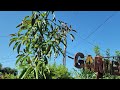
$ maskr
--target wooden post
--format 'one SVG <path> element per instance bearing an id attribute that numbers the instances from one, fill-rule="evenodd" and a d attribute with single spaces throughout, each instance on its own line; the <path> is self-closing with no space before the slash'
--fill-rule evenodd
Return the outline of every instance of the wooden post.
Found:
<path id="1" fill-rule="evenodd" d="M 63 65 L 66 66 L 66 48 L 67 48 L 64 44 L 64 50 L 63 61 Z M 67 45 L 66 34 L 64 39 L 65 41 L 66 46 Z M 65 32 L 64 33 L 65 35 Z"/>

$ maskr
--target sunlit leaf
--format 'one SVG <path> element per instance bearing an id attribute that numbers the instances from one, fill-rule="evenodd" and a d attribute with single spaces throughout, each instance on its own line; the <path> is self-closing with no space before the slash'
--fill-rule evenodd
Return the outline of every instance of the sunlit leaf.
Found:
<path id="1" fill-rule="evenodd" d="M 48 54 L 51 48 L 51 45 L 48 45 L 46 52 L 46 56 Z"/>
<path id="2" fill-rule="evenodd" d="M 10 41 L 9 46 L 15 41 L 17 41 L 13 39 L 13 40 Z"/>
<path id="3" fill-rule="evenodd" d="M 19 42 L 16 42 L 13 48 L 13 50 L 18 46 Z"/>
<path id="4" fill-rule="evenodd" d="M 19 61 L 20 62 L 23 57 L 22 55 L 20 56 L 19 57 L 16 62 L 17 65 Z"/>
<path id="5" fill-rule="evenodd" d="M 31 67 L 30 65 L 27 70 L 25 72 L 24 71 L 22 76 L 21 79 L 24 79 L 27 75 L 31 74 L 30 73 L 33 69 L 32 65 Z"/>
<path id="6" fill-rule="evenodd" d="M 24 20 L 27 20 L 25 19 L 29 18 L 29 16 L 25 16 Z"/>
<path id="7" fill-rule="evenodd" d="M 21 46 L 21 42 L 18 46 L 17 51 L 19 55 L 20 48 Z"/>
<path id="8" fill-rule="evenodd" d="M 40 63 L 41 65 L 40 61 L 39 61 L 35 68 L 36 78 L 37 80 L 39 77 L 39 73 Z"/>

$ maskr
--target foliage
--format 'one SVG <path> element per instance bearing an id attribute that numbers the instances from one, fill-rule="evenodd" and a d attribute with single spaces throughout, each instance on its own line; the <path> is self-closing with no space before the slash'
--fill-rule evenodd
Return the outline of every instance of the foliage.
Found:
<path id="1" fill-rule="evenodd" d="M 0 79 L 18 79 L 16 78 L 18 77 L 13 74 L 5 74 L 1 76 Z"/>
<path id="2" fill-rule="evenodd" d="M 0 71 L 2 68 L 2 64 L 0 62 Z"/>
<path id="3" fill-rule="evenodd" d="M 51 76 L 51 79 L 73 79 L 70 72 L 68 70 L 64 65 L 58 65 L 58 66 L 55 64 L 51 65 L 49 65 L 50 71 L 50 75 L 48 76 Z"/>
<path id="4" fill-rule="evenodd" d="M 11 34 L 11 37 L 9 46 L 13 43 L 14 43 L 13 50 L 15 50 L 16 49 L 18 54 L 17 57 L 16 65 L 17 65 L 19 69 L 22 69 L 22 71 L 19 77 L 19 78 L 23 79 L 32 74 L 36 79 L 41 78 L 47 79 L 46 78 L 46 72 L 49 73 L 50 73 L 50 71 L 47 65 L 48 63 L 48 61 L 53 53 L 54 53 L 55 57 L 56 57 L 62 53 L 63 55 L 63 50 L 61 46 L 60 45 L 68 46 L 67 45 L 67 43 L 65 43 L 65 36 L 66 38 L 68 33 L 71 37 L 73 42 L 74 36 L 70 33 L 71 31 L 75 32 L 77 31 L 73 30 L 71 24 L 69 27 L 66 22 L 65 24 L 63 21 L 58 20 L 58 23 L 55 17 L 55 15 L 53 11 L 48 11 L 44 12 L 34 11 L 31 16 L 26 16 L 22 21 L 22 23 L 17 26 L 17 28 L 19 27 L 20 28 L 18 32 L 14 34 Z"/>
<path id="5" fill-rule="evenodd" d="M 116 50 L 115 52 L 116 56 L 120 56 L 120 51 Z"/>
<path id="6" fill-rule="evenodd" d="M 99 55 L 100 55 L 100 48 L 97 44 L 94 48 L 94 53 L 95 51 L 96 56 Z"/>
<path id="7" fill-rule="evenodd" d="M 92 71 L 86 70 L 80 70 L 78 71 L 74 69 L 73 74 L 74 72 L 74 78 L 77 79 L 96 79 L 96 73 Z"/>
<path id="8" fill-rule="evenodd" d="M 16 76 L 18 73 L 17 69 L 13 69 L 9 67 L 4 67 L 3 69 L 1 62 L 0 65 L 0 71 L 2 75 L 5 74 L 12 74 Z"/>
<path id="9" fill-rule="evenodd" d="M 96 77 L 97 73 L 92 71 L 86 70 L 82 71 L 84 70 L 78 72 L 78 71 L 74 69 L 74 73 L 73 71 L 74 75 L 74 79 L 96 79 Z M 109 74 L 111 73 L 104 73 L 102 80 L 103 79 L 120 79 L 120 76 L 112 75 Z"/>
<path id="10" fill-rule="evenodd" d="M 115 54 L 117 57 L 115 60 L 120 62 L 120 51 L 116 50 L 115 53 Z"/>
<path id="11" fill-rule="evenodd" d="M 106 52 L 106 56 L 109 57 L 110 57 L 110 49 L 107 49 Z"/>
<path id="12" fill-rule="evenodd" d="M 110 61 L 109 57 L 110 59 L 110 49 L 106 49 L 106 56 L 109 58 L 104 58 L 104 61 L 108 64 Z M 107 73 L 107 68 L 106 71 Z"/>

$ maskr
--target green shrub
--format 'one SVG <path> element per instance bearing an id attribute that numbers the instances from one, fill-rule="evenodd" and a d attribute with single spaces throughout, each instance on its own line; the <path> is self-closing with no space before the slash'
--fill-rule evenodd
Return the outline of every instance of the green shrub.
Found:
<path id="1" fill-rule="evenodd" d="M 52 79 L 73 79 L 71 74 L 65 66 L 61 65 L 60 65 L 52 64 L 54 65 L 49 65 L 50 73 L 49 77 Z"/>

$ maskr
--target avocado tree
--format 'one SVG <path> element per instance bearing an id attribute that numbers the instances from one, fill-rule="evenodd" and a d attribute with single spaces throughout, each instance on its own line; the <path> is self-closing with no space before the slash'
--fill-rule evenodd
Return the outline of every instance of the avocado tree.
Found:
<path id="1" fill-rule="evenodd" d="M 71 37 L 73 41 L 74 37 L 73 34 L 70 33 L 71 31 L 76 32 L 76 31 L 72 29 L 71 25 L 68 26 L 65 22 L 58 20 L 55 17 L 55 15 L 53 11 L 41 11 L 43 12 L 37 11 L 33 11 L 32 14 L 33 15 L 27 16 L 22 20 L 22 22 L 16 27 L 19 28 L 18 32 L 14 34 L 11 34 L 11 37 L 9 46 L 13 43 L 14 43 L 13 50 L 15 50 L 16 49 L 18 54 L 16 58 L 17 58 L 16 64 L 21 71 L 19 78 L 23 79 L 29 77 L 33 77 L 36 79 L 46 79 L 46 74 L 49 73 L 50 73 L 50 71 L 47 64 L 50 63 L 48 62 L 52 54 L 54 54 L 57 58 L 59 54 L 60 56 L 60 52 L 63 56 L 63 50 L 61 46 L 65 45 L 66 47 L 67 45 L 64 39 L 67 35 L 68 33 Z"/>

